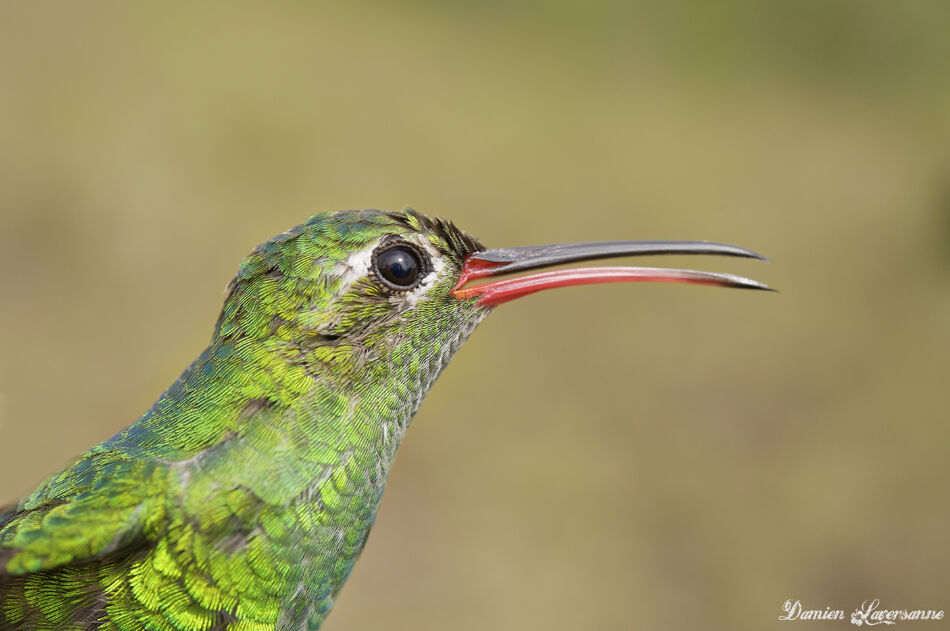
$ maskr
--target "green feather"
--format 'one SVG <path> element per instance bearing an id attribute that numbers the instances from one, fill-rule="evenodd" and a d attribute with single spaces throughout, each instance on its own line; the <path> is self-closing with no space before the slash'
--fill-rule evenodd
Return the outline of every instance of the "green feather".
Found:
<path id="1" fill-rule="evenodd" d="M 260 245 L 240 264 L 209 345 L 147 412 L 131 426 L 85 453 L 12 509 L 0 513 L 0 630 L 264 630 L 319 627 L 358 557 L 370 530 L 394 454 L 419 404 L 442 369 L 488 310 L 450 295 L 465 257 L 482 246 L 447 222 L 406 212 L 354 211 L 320 215 Z M 402 296 L 353 263 L 386 238 L 407 240 L 430 252 L 439 265 L 418 295 Z"/>

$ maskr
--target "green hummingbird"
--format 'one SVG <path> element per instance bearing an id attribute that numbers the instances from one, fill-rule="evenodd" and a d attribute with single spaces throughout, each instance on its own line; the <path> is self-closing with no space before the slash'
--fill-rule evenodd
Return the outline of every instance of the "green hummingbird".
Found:
<path id="1" fill-rule="evenodd" d="M 698 271 L 632 267 L 588 267 L 535 271 L 560 264 L 611 257 L 671 253 L 763 257 L 735 246 L 702 242 L 600 242 L 489 249 L 450 223 L 406 209 L 400 212 L 365 210 L 320 214 L 258 246 L 243 262 L 232 283 L 208 347 L 134 424 L 89 450 L 15 506 L 0 511 L 0 630 L 78 630 L 253 631 L 319 628 L 366 542 L 398 446 L 427 391 L 477 324 L 497 305 L 540 290 L 578 284 L 631 281 L 666 281 L 761 289 L 766 285 L 733 275 Z"/>

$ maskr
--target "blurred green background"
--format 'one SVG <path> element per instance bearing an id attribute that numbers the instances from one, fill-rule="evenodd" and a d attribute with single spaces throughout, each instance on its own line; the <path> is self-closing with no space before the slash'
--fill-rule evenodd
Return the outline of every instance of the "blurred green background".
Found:
<path id="1" fill-rule="evenodd" d="M 950 423 L 950 5 L 945 2 L 805 1 L 548 2 L 15 2 L 0 5 L 0 502 L 15 500 L 76 455 L 134 420 L 204 347 L 237 263 L 254 245 L 323 209 L 411 206 L 451 218 L 492 247 L 588 239 L 711 239 L 748 246 L 772 258 L 773 264 L 713 259 L 661 260 L 751 276 L 780 288 L 779 295 L 666 285 L 600 286 L 548 292 L 499 308 L 473 336 L 424 404 L 395 464 L 373 536 L 325 629 L 790 629 L 806 623 L 777 621 L 786 598 L 850 612 L 865 599 L 880 598 L 884 607 L 950 609 Z"/>

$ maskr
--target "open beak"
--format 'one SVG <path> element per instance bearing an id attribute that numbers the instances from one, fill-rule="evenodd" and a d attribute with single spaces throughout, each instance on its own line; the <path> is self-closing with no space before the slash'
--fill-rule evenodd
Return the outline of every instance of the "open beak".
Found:
<path id="1" fill-rule="evenodd" d="M 690 241 L 610 241 L 606 242 L 585 242 L 493 249 L 473 253 L 466 258 L 458 282 L 452 292 L 457 299 L 478 297 L 478 305 L 490 307 L 542 290 L 573 285 L 618 282 L 671 282 L 700 284 L 763 290 L 772 290 L 768 286 L 753 280 L 729 274 L 692 270 L 643 267 L 586 267 L 551 270 L 492 280 L 466 287 L 470 281 L 581 261 L 630 256 L 665 254 L 700 254 L 732 256 L 768 260 L 755 252 L 726 244 Z"/>

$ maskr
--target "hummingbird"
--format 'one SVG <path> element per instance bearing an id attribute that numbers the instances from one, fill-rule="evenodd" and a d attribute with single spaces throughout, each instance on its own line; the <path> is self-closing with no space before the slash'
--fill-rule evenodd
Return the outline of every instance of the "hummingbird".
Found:
<path id="1" fill-rule="evenodd" d="M 587 267 L 546 269 L 563 264 L 616 257 L 661 254 L 703 254 L 763 258 L 752 251 L 719 243 L 679 241 L 606 241 L 489 249 L 448 221 L 407 209 L 400 211 L 358 210 L 319 214 L 258 246 L 245 258 L 230 286 L 209 345 L 138 421 L 90 449 L 16 505 L 0 510 L 0 630 L 76 630 L 252 631 L 319 628 L 367 541 L 396 451 L 426 393 L 468 336 L 495 306 L 541 290 L 590 283 L 662 281 L 769 290 L 760 282 L 724 273 L 642 267 Z"/>

